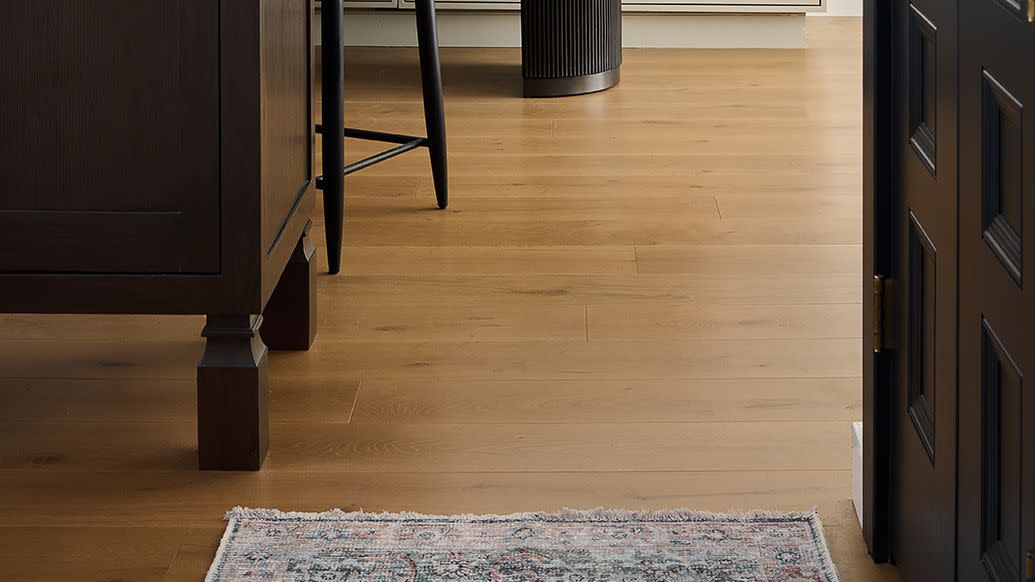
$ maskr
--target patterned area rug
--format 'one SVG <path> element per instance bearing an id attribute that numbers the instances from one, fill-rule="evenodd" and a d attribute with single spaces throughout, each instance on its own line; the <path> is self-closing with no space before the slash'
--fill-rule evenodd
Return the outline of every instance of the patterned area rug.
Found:
<path id="1" fill-rule="evenodd" d="M 762 513 L 727 515 L 676 511 L 641 513 L 598 509 L 590 511 L 565 510 L 556 514 L 520 514 L 505 516 L 431 516 L 416 514 L 347 513 L 337 510 L 325 513 L 285 513 L 273 510 L 236 508 L 227 514 L 229 524 L 206 580 L 211 582 L 247 580 L 316 582 L 361 581 L 395 582 L 458 581 L 528 582 L 535 581 L 580 582 L 627 581 L 756 582 L 837 582 L 838 577 L 824 540 L 822 527 L 815 513 Z"/>

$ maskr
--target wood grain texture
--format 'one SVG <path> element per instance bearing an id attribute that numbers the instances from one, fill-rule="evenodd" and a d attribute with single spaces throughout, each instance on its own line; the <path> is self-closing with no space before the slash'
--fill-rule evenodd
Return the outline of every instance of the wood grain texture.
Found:
<path id="1" fill-rule="evenodd" d="M 121 378 L 106 377 L 97 379 L 65 378 L 14 378 L 0 379 L 0 397 L 6 405 L 0 410 L 0 420 L 58 420 L 104 422 L 133 418 L 148 422 L 191 422 L 197 415 L 196 388 L 194 379 Z M 350 418 L 361 382 L 339 377 L 322 379 L 302 376 L 282 375 L 277 377 L 271 393 L 271 414 L 281 420 L 344 422 Z"/>
<path id="2" fill-rule="evenodd" d="M 592 306 L 587 308 L 588 339 L 635 340 L 664 339 L 812 339 L 861 337 L 862 322 L 859 306 L 851 304 L 783 305 L 658 304 L 647 306 Z"/>
<path id="3" fill-rule="evenodd" d="M 486 379 L 509 378 L 538 379 L 613 379 L 858 377 L 860 366 L 854 350 L 859 342 L 853 339 L 797 340 L 707 340 L 638 341 L 434 342 L 398 342 L 388 346 L 369 343 L 335 342 L 325 338 L 307 354 L 283 354 L 274 365 L 274 375 L 289 369 L 320 377 L 327 375 L 409 379 Z"/>
<path id="4" fill-rule="evenodd" d="M 637 267 L 633 248 L 626 246 L 607 247 L 603 246 L 577 247 L 450 247 L 447 252 L 437 246 L 415 247 L 371 247 L 351 248 L 343 275 L 364 274 L 389 275 L 442 274 L 633 274 Z"/>
<path id="5" fill-rule="evenodd" d="M 427 423 L 505 423 L 517 416 L 532 422 L 590 423 L 651 422 L 774 421 L 794 422 L 814 418 L 850 420 L 859 417 L 860 411 L 857 402 L 860 385 L 858 378 L 728 379 L 672 380 L 490 380 L 465 382 L 374 379 L 365 381 L 353 415 L 353 423 L 401 421 Z"/>
<path id="6" fill-rule="evenodd" d="M 442 276 L 434 275 L 417 277 L 397 276 L 356 276 L 323 280 L 318 291 L 322 297 L 321 313 L 326 314 L 323 304 L 339 309 L 405 304 L 414 297 L 434 297 L 437 304 L 484 305 L 604 305 L 608 304 L 635 305 L 695 302 L 731 304 L 779 304 L 860 303 L 862 291 L 855 273 L 809 274 L 792 277 L 765 274 L 733 277 L 716 273 L 638 274 L 634 277 L 603 275 L 582 276 L 578 275 L 523 276 L 505 275 Z"/>
<path id="7" fill-rule="evenodd" d="M 450 211 L 436 212 L 427 158 L 410 155 L 347 178 L 344 276 L 318 276 L 319 335 L 311 353 L 271 353 L 271 443 L 266 468 L 257 474 L 196 471 L 193 370 L 204 347 L 198 317 L 0 316 L 0 546 L 44 578 L 67 579 L 74 560 L 76 579 L 199 580 L 215 553 L 225 510 L 237 504 L 314 511 L 335 508 L 443 513 L 557 510 L 561 507 L 692 508 L 706 510 L 819 509 L 845 582 L 898 581 L 896 571 L 869 563 L 849 498 L 848 422 L 859 418 L 859 240 L 859 20 L 809 19 L 810 49 L 789 51 L 626 50 L 623 84 L 611 91 L 572 99 L 521 100 L 517 50 L 443 50 L 453 196 Z M 414 50 L 352 48 L 347 54 L 349 124 L 414 134 L 424 131 Z M 369 146 L 349 141 L 350 159 Z"/>

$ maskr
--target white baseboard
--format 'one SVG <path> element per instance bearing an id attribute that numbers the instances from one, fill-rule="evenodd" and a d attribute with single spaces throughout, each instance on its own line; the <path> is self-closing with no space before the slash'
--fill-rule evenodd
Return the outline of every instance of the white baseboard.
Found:
<path id="1" fill-rule="evenodd" d="M 805 14 L 800 13 L 627 13 L 623 15 L 623 46 L 633 48 L 805 48 Z M 442 47 L 520 47 L 520 15 L 515 12 L 477 12 L 443 11 L 438 14 L 439 41 Z M 416 37 L 413 13 L 402 11 L 350 11 L 345 18 L 344 38 L 346 46 L 416 46 Z M 319 32 L 318 23 L 313 30 Z"/>
<path id="2" fill-rule="evenodd" d="M 853 505 L 855 506 L 857 518 L 861 527 L 863 523 L 863 439 L 862 435 L 863 431 L 863 422 L 853 422 L 851 425 L 852 429 L 851 470 L 851 484 Z"/>

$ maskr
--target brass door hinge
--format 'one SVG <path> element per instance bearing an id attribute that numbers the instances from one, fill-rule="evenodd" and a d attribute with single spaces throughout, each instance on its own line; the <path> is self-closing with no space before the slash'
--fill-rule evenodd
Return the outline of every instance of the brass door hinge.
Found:
<path id="1" fill-rule="evenodd" d="M 1035 23 L 1035 0 L 1028 0 L 1027 5 L 1027 18 L 1029 23 Z"/>
<path id="2" fill-rule="evenodd" d="M 874 353 L 878 353 L 892 347 L 888 337 L 888 328 L 891 322 L 892 314 L 888 302 L 891 296 L 890 290 L 891 282 L 885 279 L 883 274 L 874 274 Z"/>
<path id="3" fill-rule="evenodd" d="M 1025 581 L 1030 582 L 1035 578 L 1035 556 L 1032 552 L 1028 552 L 1026 556 L 1025 577 L 1026 575 Z"/>

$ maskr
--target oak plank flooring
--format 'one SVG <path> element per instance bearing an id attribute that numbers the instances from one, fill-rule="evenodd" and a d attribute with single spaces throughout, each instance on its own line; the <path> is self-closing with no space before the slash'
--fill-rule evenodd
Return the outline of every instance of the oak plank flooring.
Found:
<path id="1" fill-rule="evenodd" d="M 72 378 L 0 378 L 0 397 L 6 405 L 0 410 L 0 421 L 45 421 L 49 420 L 106 422 L 133 419 L 149 422 L 192 422 L 197 418 L 196 381 L 188 378 L 170 379 L 119 377 L 105 377 L 96 379 Z M 350 420 L 361 382 L 344 378 L 317 378 L 288 376 L 280 378 L 271 393 L 271 413 L 280 420 L 342 422 Z M 185 361 L 182 366 L 189 366 L 191 362 Z"/>
<path id="2" fill-rule="evenodd" d="M 518 304 L 531 306 L 560 304 L 589 305 L 615 304 L 632 305 L 696 302 L 731 304 L 776 304 L 861 303 L 862 289 L 855 273 L 844 273 L 786 276 L 779 275 L 686 273 L 680 274 L 641 274 L 634 277 L 604 275 L 582 276 L 561 275 L 539 276 L 482 275 L 472 276 L 357 276 L 322 279 L 318 294 L 331 306 L 343 309 L 379 305 L 397 305 L 415 297 L 425 297 L 439 304 Z"/>
<path id="3" fill-rule="evenodd" d="M 447 253 L 437 246 L 394 247 L 353 247 L 343 267 L 343 275 L 442 274 L 629 274 L 636 272 L 637 264 L 633 248 L 629 246 L 543 247 L 451 247 Z"/>
<path id="4" fill-rule="evenodd" d="M 218 527 L 227 507 L 222 500 L 232 498 L 247 506 L 288 507 L 317 512 L 336 506 L 350 510 L 453 513 L 457 497 L 465 499 L 464 508 L 478 513 L 537 511 L 544 507 L 628 507 L 660 509 L 683 506 L 712 511 L 746 510 L 777 506 L 804 511 L 817 504 L 827 525 L 853 525 L 854 509 L 841 492 L 851 479 L 848 471 L 770 471 L 588 472 L 447 472 L 391 473 L 356 471 L 305 471 L 305 487 L 297 487 L 302 474 L 290 471 L 272 471 L 259 474 L 220 474 L 162 470 L 143 470 L 76 473 L 79 485 L 73 489 L 66 487 L 70 472 L 0 470 L 0 483 L 10 494 L 0 499 L 0 528 L 39 525 L 62 527 L 118 527 L 122 525 L 168 527 Z"/>
<path id="5" fill-rule="evenodd" d="M 857 216 L 837 215 L 810 219 L 701 217 L 697 216 L 681 217 L 676 214 L 657 219 L 622 218 L 616 213 L 613 219 L 590 220 L 575 218 L 556 218 L 534 221 L 515 230 L 513 219 L 486 214 L 478 215 L 470 213 L 448 219 L 428 218 L 420 208 L 407 218 L 411 221 L 394 241 L 386 240 L 382 226 L 376 220 L 346 221 L 346 228 L 352 240 L 367 246 L 441 246 L 460 245 L 519 246 L 542 245 L 577 246 L 596 245 L 715 244 L 808 244 L 821 243 L 860 244 L 860 220 Z"/>
<path id="6" fill-rule="evenodd" d="M 194 368 L 203 348 L 198 317 L 0 315 L 0 559 L 12 579 L 199 580 L 215 554 L 225 510 L 237 504 L 314 511 L 335 508 L 397 511 L 501 513 L 579 507 L 820 510 L 835 560 L 846 582 L 895 581 L 896 571 L 869 563 L 849 498 L 848 421 L 859 419 L 861 112 L 859 19 L 809 19 L 807 50 L 626 50 L 622 84 L 610 91 L 568 99 L 522 99 L 517 50 L 444 49 L 443 55 L 453 205 L 447 212 L 435 211 L 426 155 L 416 151 L 346 179 L 345 275 L 319 278 L 320 334 L 310 353 L 271 353 L 271 456 L 261 473 L 203 473 L 196 470 Z M 346 119 L 354 126 L 417 134 L 424 132 L 415 51 L 407 49 L 348 50 Z M 377 146 L 349 140 L 349 160 Z"/>
<path id="7" fill-rule="evenodd" d="M 479 472 L 651 471 L 842 470 L 849 468 L 849 434 L 843 422 L 827 421 L 792 422 L 628 423 L 520 423 L 479 425 L 475 431 L 469 424 L 304 422 L 272 421 L 270 452 L 263 470 L 284 471 Z M 66 471 L 190 468 L 195 462 L 195 423 L 161 423 L 134 421 L 76 422 L 34 420 L 30 422 L 8 422 L 0 427 L 0 468 Z M 764 441 L 767 455 L 760 460 L 757 448 Z"/>
<path id="8" fill-rule="evenodd" d="M 861 337 L 862 324 L 860 310 L 854 304 L 789 305 L 658 304 L 646 306 L 622 306 L 616 305 L 587 307 L 587 332 L 589 339 L 620 340 L 683 339 L 787 339 L 854 338 Z"/>
<path id="9" fill-rule="evenodd" d="M 469 199 L 497 197 L 534 201 L 559 197 L 571 200 L 578 197 L 605 200 L 627 197 L 667 197 L 691 194 L 711 195 L 726 192 L 742 195 L 757 195 L 774 199 L 784 196 L 803 196 L 810 194 L 820 202 L 828 196 L 850 194 L 861 196 L 861 177 L 857 174 L 825 173 L 818 175 L 801 172 L 783 173 L 778 181 L 750 174 L 720 175 L 704 174 L 687 178 L 675 178 L 668 176 L 641 176 L 633 183 L 620 178 L 604 176 L 556 176 L 507 174 L 483 177 L 450 177 L 450 191 Z M 417 197 L 426 202 L 434 193 L 432 180 L 423 179 L 418 184 Z M 352 193 L 353 197 L 366 195 L 363 190 Z"/>
<path id="10" fill-rule="evenodd" d="M 512 342 L 394 342 L 389 345 L 323 340 L 305 354 L 283 354 L 273 362 L 272 373 L 274 377 L 294 371 L 316 376 L 396 378 L 401 379 L 561 379 L 568 378 L 609 380 L 614 379 L 691 378 L 856 377 L 860 375 L 860 362 L 855 352 L 862 340 L 853 339 L 791 340 L 558 341 Z"/>
<path id="11" fill-rule="evenodd" d="M 862 387 L 858 378 L 728 379 L 709 378 L 672 380 L 554 380 L 540 381 L 518 380 L 488 380 L 459 383 L 452 381 L 415 381 L 388 379 L 365 380 L 353 416 L 354 423 L 399 421 L 417 423 L 506 423 L 516 416 L 534 422 L 582 423 L 661 422 L 766 421 L 796 422 L 815 418 L 853 420 L 861 413 L 856 397 Z"/>
<path id="12" fill-rule="evenodd" d="M 641 273 L 689 273 L 709 271 L 732 275 L 760 274 L 793 276 L 801 274 L 829 274 L 833 273 L 854 274 L 861 272 L 861 248 L 856 245 L 659 245 L 635 247 L 637 270 Z"/>
<path id="13" fill-rule="evenodd" d="M 114 580 L 161 581 L 186 537 L 188 529 L 180 527 L 121 526 L 101 528 L 87 526 L 71 527 L 0 527 L 0 539 L 5 540 L 0 546 L 0 562 L 7 580 L 108 582 Z M 46 559 L 30 559 L 46 555 Z"/>

